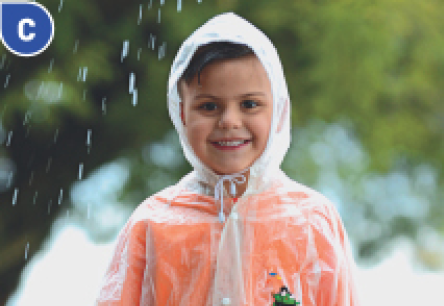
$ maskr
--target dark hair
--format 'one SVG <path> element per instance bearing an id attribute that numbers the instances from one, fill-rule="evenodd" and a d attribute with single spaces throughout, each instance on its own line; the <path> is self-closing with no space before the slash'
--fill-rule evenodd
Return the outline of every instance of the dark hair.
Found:
<path id="1" fill-rule="evenodd" d="M 213 62 L 218 60 L 239 58 L 247 55 L 254 54 L 251 48 L 245 45 L 228 42 L 214 42 L 203 46 L 198 49 L 191 60 L 188 66 L 179 80 L 185 80 L 185 82 L 189 84 L 197 73 L 198 79 L 198 84 L 200 84 L 200 75 L 203 69 L 209 64 Z"/>
<path id="2" fill-rule="evenodd" d="M 287 287 L 286 286 L 282 286 L 280 290 L 280 292 L 285 291 L 288 293 L 290 293 Z"/>

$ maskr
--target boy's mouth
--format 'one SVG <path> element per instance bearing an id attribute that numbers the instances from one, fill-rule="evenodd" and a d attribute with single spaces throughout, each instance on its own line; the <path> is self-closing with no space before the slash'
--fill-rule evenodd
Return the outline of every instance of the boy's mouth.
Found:
<path id="1" fill-rule="evenodd" d="M 216 148 L 224 150 L 230 150 L 240 148 L 246 145 L 252 141 L 250 140 L 233 140 L 229 141 L 221 141 L 211 142 Z"/>

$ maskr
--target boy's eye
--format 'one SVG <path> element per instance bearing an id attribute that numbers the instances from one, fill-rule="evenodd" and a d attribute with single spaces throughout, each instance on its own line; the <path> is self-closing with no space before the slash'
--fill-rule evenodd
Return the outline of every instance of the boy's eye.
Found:
<path id="1" fill-rule="evenodd" d="M 246 108 L 253 108 L 258 106 L 257 102 L 256 102 L 252 100 L 246 100 L 242 102 L 242 106 Z"/>
<path id="2" fill-rule="evenodd" d="M 217 109 L 217 105 L 215 103 L 211 102 L 207 102 L 202 104 L 198 107 L 201 109 L 207 111 L 212 111 L 216 109 Z"/>

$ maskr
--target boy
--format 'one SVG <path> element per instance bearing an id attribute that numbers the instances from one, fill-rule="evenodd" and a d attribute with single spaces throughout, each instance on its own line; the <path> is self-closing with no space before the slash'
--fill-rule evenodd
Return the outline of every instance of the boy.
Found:
<path id="1" fill-rule="evenodd" d="M 285 286 L 302 305 L 357 305 L 352 273 L 353 261 L 349 251 L 348 240 L 339 216 L 328 200 L 316 192 L 289 179 L 279 168 L 290 143 L 290 108 L 289 97 L 281 65 L 276 50 L 265 35 L 245 20 L 231 13 L 226 13 L 215 17 L 194 32 L 182 45 L 172 66 L 168 89 L 168 105 L 171 118 L 179 134 L 184 154 L 195 170 L 176 184 L 148 198 L 135 211 L 120 234 L 115 254 L 106 276 L 97 305 L 273 305 L 272 294 Z"/>

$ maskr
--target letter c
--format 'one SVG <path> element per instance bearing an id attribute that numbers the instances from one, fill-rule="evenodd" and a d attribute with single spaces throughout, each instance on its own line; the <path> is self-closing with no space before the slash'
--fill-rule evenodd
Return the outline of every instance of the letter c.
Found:
<path id="1" fill-rule="evenodd" d="M 21 19 L 18 25 L 18 34 L 21 40 L 25 41 L 26 42 L 30 41 L 35 38 L 35 33 L 32 32 L 27 35 L 25 35 L 24 30 L 25 24 L 27 24 L 31 27 L 35 27 L 35 23 L 32 19 L 28 18 Z"/>

